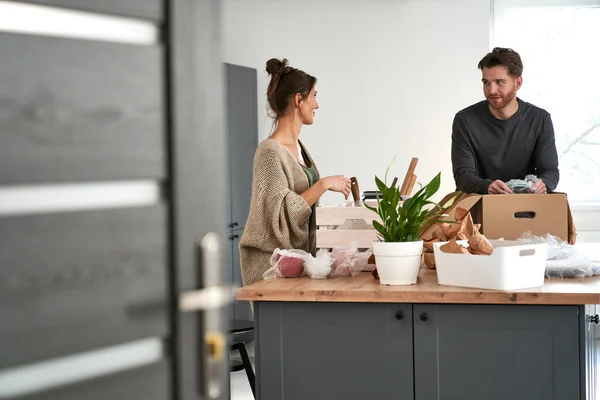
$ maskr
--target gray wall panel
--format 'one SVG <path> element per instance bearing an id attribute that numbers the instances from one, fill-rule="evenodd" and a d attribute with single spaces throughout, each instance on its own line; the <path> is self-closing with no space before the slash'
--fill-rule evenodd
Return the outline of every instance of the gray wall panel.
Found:
<path id="1" fill-rule="evenodd" d="M 163 205 L 141 208 L 5 218 L 0 219 L 0 328 L 0 368 L 151 336 L 161 336 L 167 334 L 166 297 L 166 217 Z"/>
<path id="2" fill-rule="evenodd" d="M 0 33 L 0 54 L 11 56 L 3 57 L 0 72 L 0 185 L 13 184 L 89 180 L 152 178 L 161 178 L 165 175 L 164 154 L 164 141 L 163 54 L 159 47 L 125 45 L 78 40 Z"/>

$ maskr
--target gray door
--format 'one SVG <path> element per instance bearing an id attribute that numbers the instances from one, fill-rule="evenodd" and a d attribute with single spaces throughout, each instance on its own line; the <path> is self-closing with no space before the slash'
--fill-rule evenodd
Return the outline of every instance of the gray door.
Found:
<path id="1" fill-rule="evenodd" d="M 415 400 L 431 400 L 452 399 L 475 400 L 483 399 L 496 400 L 512 399 L 516 400 L 545 399 L 580 399 L 581 379 L 580 350 L 579 346 L 581 321 L 580 308 L 576 306 L 467 305 L 424 305 L 414 305 L 414 330 Z"/>
<path id="2" fill-rule="evenodd" d="M 204 353 L 204 340 L 217 344 L 228 319 L 226 289 L 220 280 L 223 245 L 216 249 L 210 232 L 217 233 L 217 243 L 223 240 L 226 211 L 216 199 L 224 197 L 225 141 L 222 120 L 219 50 L 219 1 L 137 1 L 42 0 L 3 4 L 0 19 L 0 149 L 0 399 L 186 399 L 228 398 L 227 365 L 212 345 L 212 356 Z M 209 175 L 207 165 L 218 167 Z M 198 247 L 204 237 L 205 248 Z"/>
<path id="3" fill-rule="evenodd" d="M 229 171 L 229 226 L 230 232 L 228 236 L 231 242 L 231 274 L 234 285 L 241 286 L 242 282 L 239 260 L 239 242 L 248 216 L 252 189 L 253 163 L 254 154 L 258 144 L 257 97 L 257 69 L 230 64 L 225 64 L 226 84 L 226 105 Z M 234 318 L 249 320 L 254 319 L 248 301 L 235 301 L 233 310 Z"/>

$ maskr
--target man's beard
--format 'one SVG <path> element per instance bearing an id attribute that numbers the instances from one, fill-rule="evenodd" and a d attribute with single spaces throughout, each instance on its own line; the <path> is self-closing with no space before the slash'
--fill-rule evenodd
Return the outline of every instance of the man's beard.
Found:
<path id="1" fill-rule="evenodd" d="M 491 97 L 498 97 L 496 96 L 491 96 L 487 99 L 488 101 L 489 106 L 493 108 L 494 109 L 498 110 L 503 108 L 513 100 L 516 96 L 516 89 L 513 89 L 513 90 L 505 95 L 501 96 L 501 101 L 499 102 L 495 102 L 491 101 Z"/>

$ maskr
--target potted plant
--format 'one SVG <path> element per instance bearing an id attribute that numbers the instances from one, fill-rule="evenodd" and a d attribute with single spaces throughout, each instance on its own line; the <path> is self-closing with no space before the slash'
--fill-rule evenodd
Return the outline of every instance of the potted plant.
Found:
<path id="1" fill-rule="evenodd" d="M 378 191 L 376 208 L 365 204 L 366 207 L 379 215 L 381 222 L 373 221 L 374 228 L 377 230 L 380 240 L 373 243 L 373 252 L 375 256 L 377 271 L 381 284 L 394 285 L 408 285 L 416 283 L 421 263 L 423 248 L 423 241 L 419 239 L 419 234 L 424 226 L 439 222 L 441 217 L 445 216 L 444 210 L 453 203 L 456 198 L 455 196 L 442 206 L 429 200 L 439 190 L 441 178 L 441 171 L 426 185 L 421 187 L 415 194 L 403 201 L 401 199 L 399 186 L 387 186 L 387 175 L 391 165 L 386 169 L 385 180 L 381 181 L 376 175 L 375 180 Z"/>

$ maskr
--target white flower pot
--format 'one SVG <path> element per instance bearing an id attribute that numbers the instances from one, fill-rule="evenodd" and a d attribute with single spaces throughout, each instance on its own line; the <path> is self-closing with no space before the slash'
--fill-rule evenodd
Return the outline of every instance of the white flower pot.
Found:
<path id="1" fill-rule="evenodd" d="M 373 250 L 375 257 L 377 270 L 381 284 L 388 285 L 410 285 L 416 283 L 421 263 L 421 258 L 423 250 L 423 240 L 411 242 L 385 242 L 373 241 Z"/>

